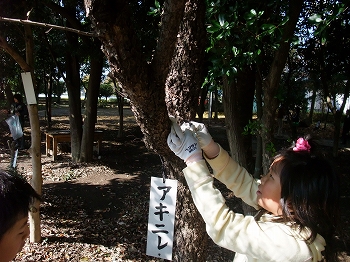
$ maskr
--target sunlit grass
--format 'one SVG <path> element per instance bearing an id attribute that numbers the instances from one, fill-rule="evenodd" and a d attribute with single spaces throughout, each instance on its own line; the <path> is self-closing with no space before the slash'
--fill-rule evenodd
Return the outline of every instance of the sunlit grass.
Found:
<path id="1" fill-rule="evenodd" d="M 224 119 L 225 117 L 225 116 L 223 112 L 218 112 L 218 118 L 220 119 Z M 205 119 L 208 119 L 209 117 L 209 112 L 207 111 L 205 111 L 203 115 L 204 120 Z M 215 115 L 216 114 L 212 113 L 212 120 L 214 117 Z M 198 117 L 198 115 L 195 116 Z"/>

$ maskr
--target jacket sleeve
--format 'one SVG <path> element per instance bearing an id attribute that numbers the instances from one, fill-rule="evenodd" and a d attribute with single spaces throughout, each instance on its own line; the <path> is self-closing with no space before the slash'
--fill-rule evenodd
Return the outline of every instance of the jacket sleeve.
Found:
<path id="1" fill-rule="evenodd" d="M 231 158 L 227 152 L 220 145 L 220 150 L 219 154 L 216 158 L 212 159 L 206 159 L 212 168 L 214 177 L 227 186 L 235 195 L 235 196 L 240 198 L 246 203 L 256 209 L 260 209 L 257 203 L 257 192 L 259 184 L 257 180 L 235 161 Z"/>

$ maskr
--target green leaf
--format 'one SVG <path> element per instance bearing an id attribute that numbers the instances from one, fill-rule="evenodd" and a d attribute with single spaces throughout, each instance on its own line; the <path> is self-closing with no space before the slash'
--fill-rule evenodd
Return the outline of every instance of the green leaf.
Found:
<path id="1" fill-rule="evenodd" d="M 289 18 L 287 15 L 282 21 L 280 24 L 280 26 L 281 26 L 285 25 L 289 20 Z"/>
<path id="2" fill-rule="evenodd" d="M 156 0 L 155 1 L 155 5 L 158 10 L 160 7 L 160 5 L 158 1 Z"/>
<path id="3" fill-rule="evenodd" d="M 221 29 L 212 25 L 209 25 L 207 28 L 207 32 L 210 33 L 214 33 L 218 31 L 219 30 Z"/>
<path id="4" fill-rule="evenodd" d="M 276 26 L 272 24 L 263 24 L 261 27 L 262 30 L 266 31 L 271 30 L 276 28 Z"/>
<path id="5" fill-rule="evenodd" d="M 237 47 L 233 46 L 232 49 L 232 51 L 235 57 L 236 56 L 239 54 L 239 51 Z"/>
<path id="6" fill-rule="evenodd" d="M 223 14 L 219 14 L 219 18 L 218 16 L 220 26 L 223 27 L 225 23 L 225 18 Z"/>
<path id="7" fill-rule="evenodd" d="M 308 18 L 308 19 L 310 23 L 314 24 L 318 24 L 322 22 L 323 21 L 320 15 L 319 14 L 315 14 L 311 16 Z"/>
<path id="8" fill-rule="evenodd" d="M 250 11 L 250 15 L 251 13 L 254 17 L 255 16 L 257 15 L 256 10 L 252 9 Z"/>
<path id="9" fill-rule="evenodd" d="M 251 9 L 251 11 L 244 14 L 244 18 L 247 20 L 251 20 L 251 19 L 255 18 L 256 14 L 256 11 L 254 15 L 254 11 L 253 13 Z"/>

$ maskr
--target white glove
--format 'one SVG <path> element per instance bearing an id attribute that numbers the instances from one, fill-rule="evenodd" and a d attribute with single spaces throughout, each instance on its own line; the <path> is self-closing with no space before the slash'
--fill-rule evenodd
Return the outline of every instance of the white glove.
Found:
<path id="1" fill-rule="evenodd" d="M 207 146 L 211 143 L 213 139 L 205 125 L 202 123 L 191 121 L 188 125 L 188 123 L 182 125 L 181 128 L 184 128 L 188 126 L 189 126 L 191 131 L 194 132 L 194 133 L 197 138 L 202 149 Z M 184 127 L 182 127 L 183 125 Z"/>
<path id="2" fill-rule="evenodd" d="M 185 125 L 184 123 L 181 127 L 181 128 L 185 128 L 189 126 L 191 127 L 189 128 L 194 134 L 197 138 L 199 142 L 200 146 L 207 158 L 212 159 L 216 157 L 219 153 L 220 152 L 220 148 L 218 144 L 214 142 L 211 135 L 209 134 L 208 130 L 204 124 L 192 121 L 190 123 Z"/>
<path id="3" fill-rule="evenodd" d="M 168 134 L 167 142 L 169 147 L 177 156 L 183 160 L 188 164 L 202 159 L 202 152 L 199 146 L 198 140 L 193 136 L 192 132 L 188 129 L 183 132 L 180 127 L 176 122 L 173 122 L 169 136 Z"/>

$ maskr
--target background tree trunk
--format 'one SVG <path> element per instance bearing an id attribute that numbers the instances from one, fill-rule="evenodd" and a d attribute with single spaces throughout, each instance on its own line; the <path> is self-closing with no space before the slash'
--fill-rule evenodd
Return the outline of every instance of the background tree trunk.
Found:
<path id="1" fill-rule="evenodd" d="M 290 40 L 294 34 L 295 27 L 302 9 L 303 0 L 296 0 L 294 1 L 290 1 L 289 19 L 285 26 L 279 48 L 276 52 L 268 75 L 266 79 L 263 84 L 264 99 L 264 103 L 262 121 L 263 128 L 262 130 L 263 152 L 263 163 L 264 173 L 268 171 L 270 157 L 272 152 L 267 150 L 267 146 L 271 143 L 273 143 L 273 132 L 275 111 L 276 111 L 278 104 L 278 100 L 276 99 L 276 95 L 278 90 L 281 77 L 282 70 L 284 69 L 285 65 L 288 55 L 290 47 Z"/>
<path id="2" fill-rule="evenodd" d="M 87 91 L 87 97 L 85 111 L 85 116 L 81 147 L 80 160 L 82 162 L 90 162 L 93 158 L 93 149 L 95 125 L 97 118 L 97 111 L 98 97 L 103 66 L 103 54 L 98 48 L 96 51 L 97 54 L 91 58 L 91 66 L 89 83 Z"/>
<path id="3" fill-rule="evenodd" d="M 230 83 L 225 75 L 223 78 L 223 95 L 225 118 L 225 122 L 227 130 L 227 134 L 231 155 L 237 162 L 251 172 L 253 167 L 252 146 L 252 139 L 251 135 L 243 135 L 244 128 L 252 118 L 252 111 L 254 98 L 255 82 L 255 72 L 246 67 L 246 71 L 240 71 L 236 79 Z"/>

